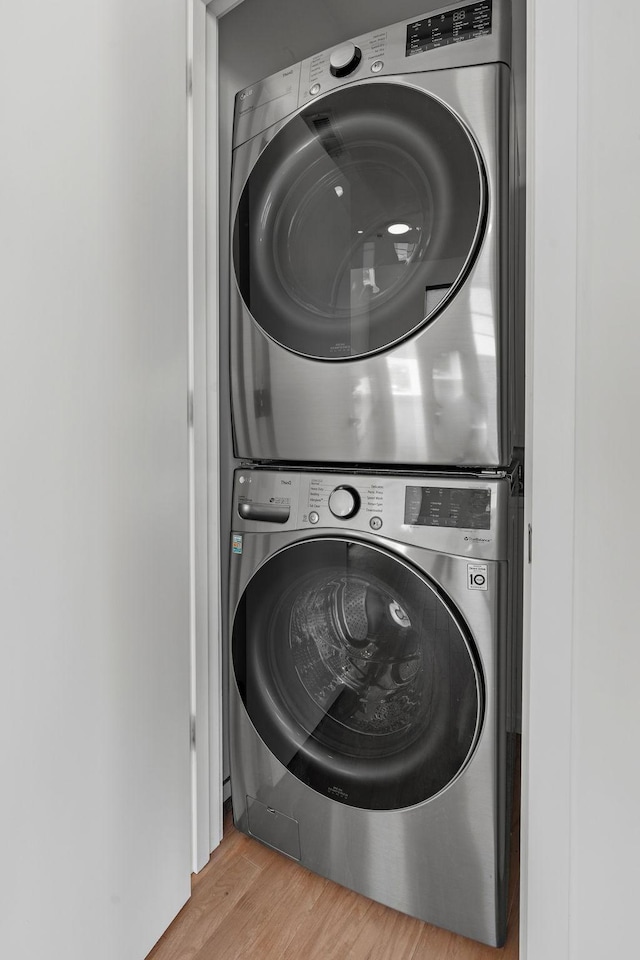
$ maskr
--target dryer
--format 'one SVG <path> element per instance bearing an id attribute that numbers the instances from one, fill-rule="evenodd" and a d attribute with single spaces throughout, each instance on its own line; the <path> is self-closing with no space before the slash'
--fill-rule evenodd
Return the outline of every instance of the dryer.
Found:
<path id="1" fill-rule="evenodd" d="M 511 102 L 511 21 L 509 0 L 487 0 L 454 6 L 359 37 L 310 58 L 240 92 L 236 98 L 231 205 L 231 384 L 235 453 L 239 459 L 288 462 L 472 466 L 504 466 L 510 462 L 515 427 L 515 356 L 522 343 L 513 300 L 515 155 Z"/>
<path id="2" fill-rule="evenodd" d="M 230 606 L 232 623 L 230 678 L 231 784 L 235 826 L 324 876 L 398 910 L 495 946 L 505 937 L 509 826 L 507 720 L 511 652 L 518 642 L 518 614 L 512 602 L 518 557 L 517 470 L 494 476 L 369 474 L 241 468 L 235 474 L 232 529 Z"/>

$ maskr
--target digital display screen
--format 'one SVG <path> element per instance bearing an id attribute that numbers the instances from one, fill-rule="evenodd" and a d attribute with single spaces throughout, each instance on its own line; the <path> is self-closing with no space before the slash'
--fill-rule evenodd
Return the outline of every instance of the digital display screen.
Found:
<path id="1" fill-rule="evenodd" d="M 404 523 L 410 525 L 445 527 L 479 530 L 489 530 L 491 525 L 491 493 L 489 489 L 477 489 L 442 487 L 436 485 L 427 487 L 406 486 Z"/>
<path id="2" fill-rule="evenodd" d="M 407 28 L 406 57 L 451 44 L 474 39 L 492 33 L 492 0 L 485 0 L 485 2 L 478 2 L 416 21 L 411 22 Z"/>

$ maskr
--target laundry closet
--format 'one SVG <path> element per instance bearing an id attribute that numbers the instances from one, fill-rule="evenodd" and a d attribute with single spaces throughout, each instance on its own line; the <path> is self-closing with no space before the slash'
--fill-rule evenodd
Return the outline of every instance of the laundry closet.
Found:
<path id="1" fill-rule="evenodd" d="M 191 894 L 191 873 L 204 865 L 222 830 L 221 648 L 230 623 L 218 630 L 219 598 L 229 594 L 226 564 L 218 565 L 218 544 L 229 550 L 232 508 L 251 512 L 250 500 L 232 492 L 228 368 L 225 362 L 230 240 L 228 229 L 233 98 L 253 83 L 406 17 L 424 17 L 429 5 L 297 0 L 194 0 L 184 6 L 177 0 L 115 0 L 106 4 L 61 0 L 56 4 L 6 6 L 0 61 L 7 145 L 2 154 L 2 352 L 2 639 L 2 914 L 0 936 L 4 951 L 20 960 L 46 954 L 76 960 L 141 960 Z M 636 908 L 638 771 L 632 742 L 637 722 L 637 515 L 633 481 L 639 470 L 634 411 L 638 409 L 637 239 L 639 146 L 630 105 L 637 82 L 638 11 L 619 0 L 602 7 L 593 0 L 529 0 L 512 6 L 527 23 L 527 243 L 528 406 L 525 484 L 525 601 L 521 956 L 530 960 L 580 960 L 637 953 Z M 365 491 L 338 470 L 295 471 L 315 483 L 297 495 L 307 519 L 314 510 L 355 541 L 361 521 L 370 533 L 380 498 L 375 469 Z M 385 612 L 401 636 L 412 613 L 377 580 L 372 593 L 352 581 L 344 635 L 357 640 L 358 613 Z M 435 496 L 422 477 L 401 493 L 403 520 L 442 510 L 443 479 Z M 524 56 L 514 70 L 518 119 L 524 119 Z M 191 442 L 195 530 L 189 551 L 188 457 Z M 385 289 L 376 263 L 367 285 L 360 260 L 360 294 Z M 396 396 L 411 399 L 412 381 L 405 365 Z M 414 658 L 393 673 L 410 691 Z M 438 389 L 450 389 L 459 368 L 449 363 Z M 188 343 L 187 289 L 191 299 L 192 351 Z M 478 704 L 476 660 L 467 659 Z M 324 594 L 337 598 L 338 586 L 328 578 Z"/>

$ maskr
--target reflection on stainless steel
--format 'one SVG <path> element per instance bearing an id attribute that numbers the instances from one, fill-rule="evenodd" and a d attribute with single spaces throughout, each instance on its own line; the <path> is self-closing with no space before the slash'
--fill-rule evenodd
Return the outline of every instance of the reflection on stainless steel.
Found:
<path id="1" fill-rule="evenodd" d="M 429 394 L 424 395 L 424 387 L 421 376 L 425 371 L 421 369 L 418 359 L 415 355 L 400 356 L 396 354 L 386 358 L 386 365 L 388 373 L 388 388 L 394 398 L 394 402 L 391 410 L 393 418 L 392 432 L 396 440 L 397 449 L 410 448 L 412 442 L 421 443 L 428 430 L 426 411 Z M 388 421 L 384 419 L 384 426 L 388 429 Z"/>
<path id="2" fill-rule="evenodd" d="M 347 398 L 347 408 L 351 411 L 352 415 L 349 420 L 349 429 L 357 442 L 363 442 L 372 429 L 375 410 L 375 403 L 372 394 L 372 387 L 369 377 L 363 375 L 353 386 L 351 396 Z"/>
<path id="3" fill-rule="evenodd" d="M 355 399 L 371 396 L 371 387 L 369 379 L 370 378 L 364 377 L 354 386 L 353 393 L 354 400 Z"/>
<path id="4" fill-rule="evenodd" d="M 420 380 L 420 371 L 417 359 L 413 357 L 405 359 L 391 356 L 386 361 L 389 373 L 390 390 L 393 396 L 421 397 L 422 393 L 422 388 Z"/>
<path id="5" fill-rule="evenodd" d="M 432 375 L 435 401 L 442 407 L 456 403 L 463 397 L 464 387 L 462 367 L 460 352 L 455 350 L 437 357 L 437 365 L 434 366 Z"/>
<path id="6" fill-rule="evenodd" d="M 493 320 L 494 310 L 491 289 L 478 287 L 474 289 L 470 300 L 473 336 L 475 342 L 477 355 L 495 358 L 496 354 L 496 335 Z"/>

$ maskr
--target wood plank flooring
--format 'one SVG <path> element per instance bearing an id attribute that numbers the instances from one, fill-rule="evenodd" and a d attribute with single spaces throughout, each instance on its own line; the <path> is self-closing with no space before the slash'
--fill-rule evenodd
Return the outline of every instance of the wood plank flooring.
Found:
<path id="1" fill-rule="evenodd" d="M 149 955 L 147 960 L 323 960 L 499 960 L 517 960 L 519 925 L 519 793 L 516 789 L 512 827 L 512 845 L 508 935 L 505 947 L 499 951 L 404 915 L 326 880 L 235 830 L 229 812 L 225 819 L 224 839 L 205 868 L 192 879 L 192 897 Z"/>

